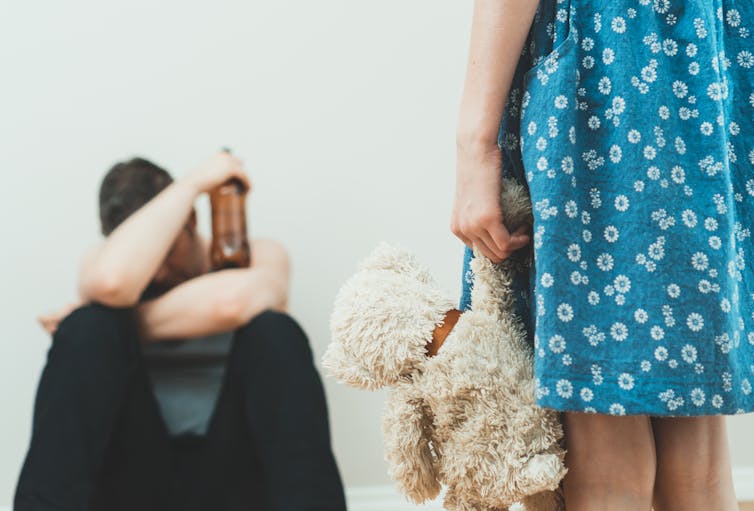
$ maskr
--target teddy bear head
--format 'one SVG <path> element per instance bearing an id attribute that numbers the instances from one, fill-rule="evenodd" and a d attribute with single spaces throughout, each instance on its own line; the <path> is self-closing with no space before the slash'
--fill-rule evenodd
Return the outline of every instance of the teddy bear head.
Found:
<path id="1" fill-rule="evenodd" d="M 356 273 L 342 285 L 336 297 L 330 324 L 332 339 L 322 359 L 323 366 L 341 382 L 360 388 L 373 389 L 395 384 L 402 377 L 406 377 L 426 360 L 427 348 L 436 325 L 442 322 L 446 312 L 455 307 L 455 302 L 439 290 L 425 268 L 418 263 L 410 252 L 401 247 L 382 242 L 360 265 Z"/>
<path id="2" fill-rule="evenodd" d="M 443 323 L 447 312 L 457 307 L 457 302 L 439 289 L 426 268 L 417 261 L 411 252 L 401 247 L 383 242 L 360 264 L 355 274 L 346 281 L 337 293 L 330 321 L 331 341 L 322 359 L 323 366 L 342 383 L 361 388 L 372 389 L 393 385 L 421 367 L 427 360 L 427 345 L 432 341 L 435 328 Z M 503 178 L 501 203 L 504 210 L 504 222 L 511 232 L 524 223 L 531 224 L 531 205 L 524 187 L 513 179 Z"/>

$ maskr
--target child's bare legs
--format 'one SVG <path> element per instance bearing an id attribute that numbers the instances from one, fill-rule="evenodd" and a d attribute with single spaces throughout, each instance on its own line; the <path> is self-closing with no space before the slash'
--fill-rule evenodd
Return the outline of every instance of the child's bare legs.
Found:
<path id="1" fill-rule="evenodd" d="M 733 511 L 738 509 L 732 481 L 732 474 L 725 420 L 725 416 L 700 416 L 696 417 L 652 417 L 657 456 L 657 469 L 655 486 L 654 507 L 655 511 L 705 510 Z"/>
<path id="2" fill-rule="evenodd" d="M 565 461 L 568 471 L 562 481 L 567 511 L 647 511 L 651 509 L 656 466 L 655 444 L 649 416 L 615 416 L 603 414 L 572 412 L 563 412 L 563 421 L 567 453 Z"/>
<path id="3" fill-rule="evenodd" d="M 615 510 L 648 511 L 653 504 L 654 511 L 684 511 L 694 509 L 714 509 L 718 511 L 738 511 L 733 485 L 725 416 L 673 417 L 617 416 L 571 412 L 562 412 L 567 453 L 566 464 L 570 470 L 562 481 L 567 511 Z"/>

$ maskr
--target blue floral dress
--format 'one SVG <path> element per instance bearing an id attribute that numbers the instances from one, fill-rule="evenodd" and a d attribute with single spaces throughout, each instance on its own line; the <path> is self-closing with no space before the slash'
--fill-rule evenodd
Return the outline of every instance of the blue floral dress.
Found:
<path id="1" fill-rule="evenodd" d="M 751 235 L 754 219 L 754 3 L 748 0 L 542 0 L 520 59 L 501 124 L 498 142 L 503 155 L 503 172 L 528 186 L 534 210 L 533 241 L 512 257 L 530 256 L 531 270 L 517 278 L 519 311 L 528 328 L 534 353 L 537 404 L 558 410 L 625 415 L 689 416 L 754 412 L 754 249 Z M 470 249 L 465 248 L 461 310 L 470 307 Z"/>

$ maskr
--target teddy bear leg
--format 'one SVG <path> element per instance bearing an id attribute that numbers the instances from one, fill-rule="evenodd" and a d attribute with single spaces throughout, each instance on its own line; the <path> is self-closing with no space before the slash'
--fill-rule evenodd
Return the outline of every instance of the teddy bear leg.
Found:
<path id="1" fill-rule="evenodd" d="M 509 511 L 508 507 L 493 508 L 479 505 L 477 502 L 471 502 L 459 497 L 458 495 L 450 494 L 446 493 L 443 502 L 443 508 L 447 511 Z"/>
<path id="2" fill-rule="evenodd" d="M 402 383 L 388 391 L 383 419 L 383 435 L 385 446 L 385 459 L 388 465 L 388 472 L 391 478 L 397 482 L 402 493 L 417 504 L 433 499 L 440 493 L 441 487 L 438 477 L 435 457 L 430 446 L 430 437 L 432 428 L 431 419 L 425 413 L 423 402 L 409 383 Z"/>
<path id="3" fill-rule="evenodd" d="M 476 498 L 471 498 L 464 492 L 458 489 L 456 485 L 450 484 L 446 489 L 443 502 L 443 508 L 448 511 L 525 511 L 521 504 L 515 504 L 510 507 L 501 506 L 493 507 L 482 503 Z"/>
<path id="4" fill-rule="evenodd" d="M 565 504 L 561 489 L 559 488 L 553 491 L 546 490 L 525 498 L 521 502 L 524 511 L 563 511 L 565 508 Z M 512 508 L 512 510 L 519 511 L 520 508 Z"/>
<path id="5" fill-rule="evenodd" d="M 544 453 L 533 456 L 521 469 L 518 483 L 520 491 L 525 495 L 533 495 L 548 490 L 552 490 L 556 488 L 562 480 L 567 470 L 563 463 L 560 455 L 553 453 Z"/>

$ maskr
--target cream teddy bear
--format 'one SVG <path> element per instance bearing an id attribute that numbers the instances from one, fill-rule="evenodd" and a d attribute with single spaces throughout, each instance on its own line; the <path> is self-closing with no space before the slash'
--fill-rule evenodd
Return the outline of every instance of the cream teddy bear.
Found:
<path id="1" fill-rule="evenodd" d="M 511 288 L 512 273 L 521 269 L 511 257 L 496 265 L 476 250 L 470 266 L 474 276 L 470 309 L 459 315 L 453 300 L 437 289 L 426 269 L 406 250 L 382 242 L 338 292 L 330 320 L 332 339 L 322 359 L 325 369 L 343 383 L 366 389 L 389 387 L 382 424 L 389 474 L 397 483 L 401 492 L 415 504 L 436 498 L 445 484 L 444 509 L 460 511 L 502 511 L 522 506 L 529 511 L 552 511 L 564 509 L 560 481 L 566 473 L 562 426 L 557 411 L 536 406 L 533 355 L 520 319 L 514 313 L 514 297 Z M 524 223 L 531 224 L 531 203 L 524 187 L 514 179 L 504 178 L 502 202 L 506 226 L 511 232 Z M 452 328 L 438 352 L 438 332 Z"/>

